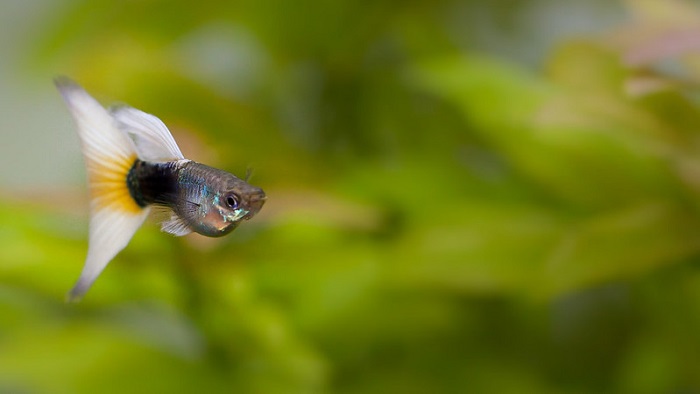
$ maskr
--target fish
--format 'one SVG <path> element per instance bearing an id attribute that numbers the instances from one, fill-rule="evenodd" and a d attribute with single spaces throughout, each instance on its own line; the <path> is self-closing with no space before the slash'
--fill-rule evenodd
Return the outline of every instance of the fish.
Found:
<path id="1" fill-rule="evenodd" d="M 74 121 L 80 140 L 87 172 L 89 195 L 89 226 L 88 249 L 84 266 L 76 283 L 67 295 L 67 301 L 78 301 L 82 298 L 109 263 L 128 243 L 150 214 L 157 212 L 162 217 L 161 230 L 176 236 L 183 236 L 193 232 L 210 237 L 222 237 L 237 228 L 242 221 L 251 219 L 259 212 L 267 198 L 263 190 L 232 174 L 185 158 L 166 125 L 157 117 L 126 105 L 104 107 L 77 83 L 67 77 L 57 77 L 54 82 Z"/>

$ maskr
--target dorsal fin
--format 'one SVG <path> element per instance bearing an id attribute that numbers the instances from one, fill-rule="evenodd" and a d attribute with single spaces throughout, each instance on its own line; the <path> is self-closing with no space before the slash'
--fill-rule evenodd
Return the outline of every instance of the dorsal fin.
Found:
<path id="1" fill-rule="evenodd" d="M 184 158 L 178 146 L 167 127 L 161 120 L 154 116 L 128 106 L 119 106 L 110 108 L 110 112 L 121 130 L 129 134 L 135 143 L 139 158 L 145 161 L 158 162 L 163 162 L 184 159 Z"/>
<path id="2" fill-rule="evenodd" d="M 90 223 L 88 252 L 85 264 L 78 281 L 67 297 L 71 300 L 76 300 L 82 297 L 112 258 L 127 245 L 129 241 L 148 215 L 149 209 L 140 207 L 131 196 L 126 182 L 127 176 L 137 157 L 136 148 L 130 138 L 120 130 L 115 120 L 100 104 L 78 85 L 67 78 L 59 78 L 54 81 L 74 119 L 81 141 L 87 169 L 90 194 Z"/>

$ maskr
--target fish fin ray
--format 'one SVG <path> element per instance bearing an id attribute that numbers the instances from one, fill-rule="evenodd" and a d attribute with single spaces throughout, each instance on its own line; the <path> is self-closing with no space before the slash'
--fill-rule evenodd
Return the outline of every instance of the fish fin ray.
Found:
<path id="1" fill-rule="evenodd" d="M 151 222 L 160 224 L 165 221 L 170 220 L 171 216 L 174 213 L 172 209 L 167 206 L 159 204 L 155 204 L 151 206 L 150 215 L 148 219 L 150 223 Z"/>
<path id="2" fill-rule="evenodd" d="M 150 219 L 160 223 L 161 227 L 161 231 L 177 236 L 183 236 L 193 232 L 190 228 L 170 207 L 157 204 L 152 206 Z"/>
<path id="3" fill-rule="evenodd" d="M 92 97 L 76 83 L 66 77 L 56 78 L 55 83 L 65 102 L 75 122 L 82 146 L 82 151 L 87 168 L 91 210 L 94 212 L 108 206 L 127 212 L 140 213 L 142 209 L 131 196 L 126 181 L 127 175 L 137 159 L 137 152 L 133 142 L 127 135 L 118 128 L 117 123 L 107 111 Z"/>
<path id="4" fill-rule="evenodd" d="M 120 129 L 126 133 L 133 139 L 140 157 L 142 160 L 154 162 L 162 162 L 185 159 L 166 125 L 157 117 L 128 106 L 117 106 L 109 109 L 111 114 L 117 122 Z"/>
<path id="5" fill-rule="evenodd" d="M 128 243 L 149 214 L 148 207 L 139 213 L 133 214 L 126 213 L 118 209 L 116 210 L 106 208 L 92 213 L 90 220 L 90 228 L 88 252 L 85 264 L 77 282 L 68 295 L 68 300 L 72 302 L 80 300 L 107 265 Z"/>
<path id="6" fill-rule="evenodd" d="M 183 236 L 188 234 L 192 232 L 192 231 L 185 221 L 173 212 L 169 220 L 162 222 L 161 227 L 161 231 L 169 233 L 175 236 Z"/>
<path id="7" fill-rule="evenodd" d="M 90 193 L 90 222 L 88 255 L 79 280 L 69 295 L 69 300 L 77 300 L 84 294 L 111 259 L 126 246 L 133 235 L 148 215 L 149 209 L 139 206 L 128 191 L 127 176 L 137 158 L 137 151 L 133 141 L 118 126 L 117 122 L 106 109 L 77 84 L 68 78 L 56 78 L 55 83 L 65 102 L 75 122 L 81 142 L 87 170 Z"/>

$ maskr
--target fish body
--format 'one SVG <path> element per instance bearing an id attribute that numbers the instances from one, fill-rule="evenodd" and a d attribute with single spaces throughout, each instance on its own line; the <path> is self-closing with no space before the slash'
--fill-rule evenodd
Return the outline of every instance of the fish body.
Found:
<path id="1" fill-rule="evenodd" d="M 77 84 L 65 77 L 54 81 L 76 123 L 87 168 L 90 193 L 90 226 L 87 258 L 79 279 L 68 295 L 69 300 L 76 300 L 82 297 L 109 262 L 124 248 L 152 210 L 163 211 L 167 217 L 160 229 L 177 236 L 181 236 L 194 232 L 211 237 L 218 237 L 229 233 L 244 220 L 251 219 L 262 207 L 266 199 L 264 191 L 227 172 L 185 159 L 166 126 L 156 117 L 133 108 L 124 106 L 106 109 Z"/>
<path id="2" fill-rule="evenodd" d="M 255 187 L 227 172 L 188 160 L 183 160 L 161 163 L 153 163 L 137 160 L 127 174 L 127 185 L 130 195 L 139 206 L 144 207 L 154 204 L 169 208 L 175 216 L 166 228 L 166 231 L 179 235 L 180 231 L 174 227 L 178 227 L 185 231 L 190 230 L 211 237 L 219 237 L 227 234 L 237 227 L 241 220 L 251 218 L 260 210 L 265 200 L 265 195 L 262 189 Z"/>

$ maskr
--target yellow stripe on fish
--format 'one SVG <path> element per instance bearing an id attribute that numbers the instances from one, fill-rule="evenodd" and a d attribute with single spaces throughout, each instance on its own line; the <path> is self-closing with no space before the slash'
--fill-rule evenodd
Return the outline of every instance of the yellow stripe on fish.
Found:
<path id="1" fill-rule="evenodd" d="M 108 208 L 130 213 L 140 213 L 143 209 L 136 202 L 129 191 L 127 181 L 127 176 L 137 159 L 137 155 L 132 155 L 131 157 L 125 158 L 120 157 L 114 158 L 107 162 L 99 162 L 95 161 L 89 162 L 88 171 L 90 195 L 91 195 L 91 206 L 93 210 Z"/>

